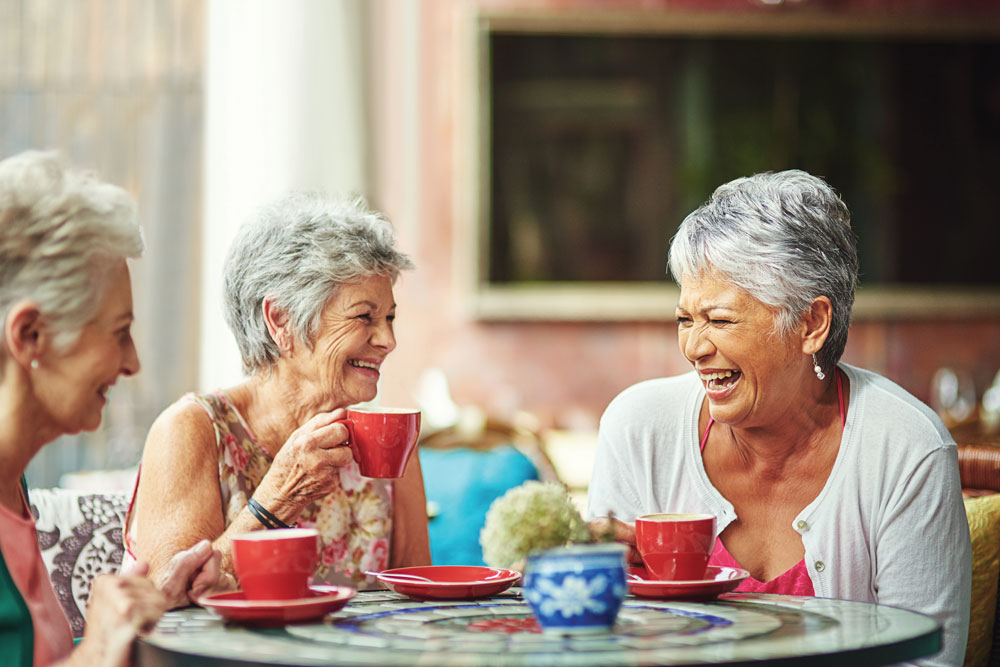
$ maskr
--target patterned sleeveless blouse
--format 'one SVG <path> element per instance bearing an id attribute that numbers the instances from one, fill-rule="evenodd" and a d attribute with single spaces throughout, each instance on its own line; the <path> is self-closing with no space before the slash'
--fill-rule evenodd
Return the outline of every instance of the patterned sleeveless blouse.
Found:
<path id="1" fill-rule="evenodd" d="M 313 583 L 348 585 L 360 589 L 380 587 L 377 581 L 364 571 L 380 571 L 388 567 L 392 529 L 392 481 L 362 477 L 354 460 L 339 470 L 339 486 L 324 498 L 306 506 L 298 520 L 296 526 L 314 528 L 319 532 L 320 556 Z M 242 416 L 223 392 L 208 394 L 187 394 L 181 398 L 196 403 L 207 412 L 214 426 L 219 454 L 218 463 L 220 489 L 227 527 L 243 509 L 268 470 L 273 460 L 258 444 Z"/>

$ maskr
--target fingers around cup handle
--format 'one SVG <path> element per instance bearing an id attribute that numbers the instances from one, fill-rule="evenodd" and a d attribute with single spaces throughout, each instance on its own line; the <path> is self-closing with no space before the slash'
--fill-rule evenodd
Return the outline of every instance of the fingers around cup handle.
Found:
<path id="1" fill-rule="evenodd" d="M 343 419 L 341 420 L 337 420 L 333 423 L 343 424 L 347 428 L 349 435 L 348 441 L 347 443 L 351 450 L 354 461 L 360 464 L 361 462 L 360 455 L 355 443 L 353 422 L 349 419 Z"/>

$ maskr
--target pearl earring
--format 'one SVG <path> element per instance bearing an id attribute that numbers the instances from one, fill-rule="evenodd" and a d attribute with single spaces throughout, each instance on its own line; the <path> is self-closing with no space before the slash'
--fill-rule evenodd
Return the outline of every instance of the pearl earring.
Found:
<path id="1" fill-rule="evenodd" d="M 814 364 L 813 369 L 816 375 L 819 380 L 823 380 L 825 378 L 825 374 L 823 372 L 821 367 L 818 363 L 815 353 L 812 353 L 812 360 Z"/>
<path id="2" fill-rule="evenodd" d="M 30 367 L 36 371 L 39 367 L 39 363 L 38 359 L 32 359 L 30 363 Z"/>

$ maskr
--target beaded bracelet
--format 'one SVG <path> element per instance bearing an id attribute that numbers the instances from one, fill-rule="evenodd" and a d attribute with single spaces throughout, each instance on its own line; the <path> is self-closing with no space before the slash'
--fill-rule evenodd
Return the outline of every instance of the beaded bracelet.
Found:
<path id="1" fill-rule="evenodd" d="M 285 528 L 290 528 L 290 526 L 282 521 L 258 503 L 252 496 L 248 501 L 248 507 L 253 515 L 268 529 Z"/>

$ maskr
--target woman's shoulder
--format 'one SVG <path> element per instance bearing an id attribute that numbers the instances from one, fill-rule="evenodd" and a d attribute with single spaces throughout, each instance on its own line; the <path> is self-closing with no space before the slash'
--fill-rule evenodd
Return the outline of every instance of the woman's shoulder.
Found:
<path id="1" fill-rule="evenodd" d="M 630 386 L 623 390 L 612 400 L 611 405 L 618 403 L 641 403 L 645 401 L 659 401 L 664 398 L 685 397 L 693 390 L 698 389 L 701 385 L 693 371 L 681 375 L 644 380 Z"/>
<path id="2" fill-rule="evenodd" d="M 238 422 L 241 417 L 222 391 L 204 393 L 190 392 L 184 394 L 162 411 L 156 421 L 175 425 L 182 423 L 194 424 L 204 426 L 224 424 L 228 422 Z"/>
<path id="3" fill-rule="evenodd" d="M 661 418 L 680 415 L 691 396 L 702 387 L 693 371 L 682 375 L 651 379 L 639 382 L 621 391 L 609 404 L 602 418 L 602 422 L 620 418 L 632 420 L 655 416 Z"/>
<path id="4" fill-rule="evenodd" d="M 914 447 L 924 443 L 931 447 L 954 446 L 954 442 L 946 426 L 932 409 L 897 383 L 875 372 L 842 364 L 852 383 L 852 394 L 858 397 L 864 423 L 860 425 L 867 430 L 884 430 L 888 435 L 906 438 Z"/>
<path id="5" fill-rule="evenodd" d="M 186 393 L 162 411 L 151 426 L 148 440 L 157 440 L 166 435 L 171 442 L 178 439 L 185 440 L 193 436 L 205 436 L 214 440 L 214 423 L 216 419 L 215 405 L 207 400 L 211 395 L 204 394 Z"/>

